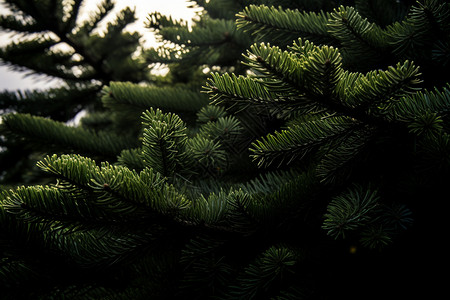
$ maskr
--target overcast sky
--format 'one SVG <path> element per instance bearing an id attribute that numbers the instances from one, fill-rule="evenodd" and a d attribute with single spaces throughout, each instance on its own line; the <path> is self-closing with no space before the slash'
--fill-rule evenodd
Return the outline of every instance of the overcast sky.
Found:
<path id="1" fill-rule="evenodd" d="M 194 16 L 195 12 L 193 9 L 188 9 L 187 6 L 190 2 L 187 0 L 137 0 L 133 1 L 127 0 L 116 0 L 116 11 L 128 6 L 136 8 L 136 14 L 138 21 L 126 29 L 141 31 L 144 35 L 145 39 L 151 43 L 154 40 L 149 32 L 143 25 L 149 13 L 156 11 L 166 15 L 171 15 L 176 19 L 181 19 L 189 20 Z M 53 84 L 48 82 L 48 79 L 44 78 L 28 77 L 24 78 L 23 73 L 12 72 L 6 66 L 0 66 L 0 91 L 6 89 L 10 90 L 23 89 L 44 88 Z M 96 9 L 97 4 L 101 0 L 84 0 L 85 5 L 84 9 L 80 12 L 85 13 Z M 9 35 L 0 35 L 0 45 L 5 45 L 11 38 Z M 4 14 L 5 10 L 0 6 L 0 14 Z M 3 1 L 0 0 L 0 5 Z"/>

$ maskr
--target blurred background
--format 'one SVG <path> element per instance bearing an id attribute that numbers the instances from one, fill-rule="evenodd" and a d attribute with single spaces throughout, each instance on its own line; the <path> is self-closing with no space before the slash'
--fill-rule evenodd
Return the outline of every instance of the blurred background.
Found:
<path id="1" fill-rule="evenodd" d="M 144 27 L 144 23 L 149 13 L 157 11 L 165 15 L 170 15 L 176 19 L 190 20 L 195 16 L 196 8 L 188 8 L 192 3 L 186 0 L 169 0 L 161 1 L 151 0 L 145 1 L 139 0 L 135 1 L 125 0 L 115 0 L 116 4 L 115 11 L 117 12 L 127 6 L 135 8 L 136 12 L 137 21 L 126 28 L 130 31 L 139 31 L 143 36 L 143 42 L 146 48 L 157 45 L 153 33 Z M 58 85 L 58 81 L 49 77 L 32 75 L 27 77 L 26 73 L 13 71 L 7 66 L 3 65 L 0 60 L 0 90 L 15 90 L 36 89 L 45 88 Z M 90 11 L 95 10 L 100 0 L 85 0 L 80 14 L 81 18 L 88 16 Z M 13 39 L 18 38 L 11 33 L 0 33 L 0 47 L 2 47 Z M 8 12 L 7 8 L 5 8 L 3 1 L 0 1 L 0 15 Z M 112 13 L 109 17 L 112 18 L 116 14 Z M 108 19 L 103 23 L 107 24 Z"/>

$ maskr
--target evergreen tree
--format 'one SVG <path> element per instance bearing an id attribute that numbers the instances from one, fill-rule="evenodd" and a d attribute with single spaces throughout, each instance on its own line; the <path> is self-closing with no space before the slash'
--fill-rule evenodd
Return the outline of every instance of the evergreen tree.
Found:
<path id="1" fill-rule="evenodd" d="M 87 21 L 78 21 L 83 1 L 38 3 L 27 1 L 6 1 L 5 5 L 15 14 L 2 17 L 0 25 L 2 30 L 15 32 L 20 37 L 17 42 L 13 42 L 0 52 L 1 62 L 16 70 L 24 70 L 31 74 L 43 74 L 64 80 L 64 86 L 46 91 L 21 91 L 0 93 L 0 107 L 3 113 L 13 112 L 26 113 L 34 116 L 50 118 L 59 123 L 49 122 L 33 117 L 20 117 L 12 116 L 10 122 L 4 122 L 2 137 L 2 183 L 11 185 L 17 182 L 42 183 L 42 173 L 36 175 L 37 170 L 24 171 L 27 165 L 33 164 L 43 155 L 36 155 L 36 148 L 42 153 L 51 153 L 57 151 L 82 153 L 103 160 L 115 160 L 117 155 L 122 149 L 137 146 L 135 139 L 140 131 L 139 114 L 156 103 L 144 99 L 138 104 L 113 107 L 113 114 L 102 105 L 99 100 L 101 88 L 112 82 L 125 81 L 135 83 L 147 83 L 144 89 L 160 95 L 160 99 L 177 98 L 180 93 L 197 102 L 190 110 L 195 112 L 199 103 L 207 102 L 206 95 L 198 95 L 206 76 L 200 70 L 214 66 L 217 71 L 222 67 L 233 68 L 243 50 L 250 44 L 249 35 L 235 32 L 234 14 L 238 12 L 238 7 L 228 14 L 222 9 L 228 19 L 201 16 L 194 25 L 194 31 L 189 30 L 188 22 L 181 20 L 173 20 L 158 13 L 149 14 L 148 28 L 155 31 L 164 45 L 157 49 L 145 49 L 139 44 L 141 35 L 124 31 L 125 27 L 135 20 L 133 11 L 127 7 L 117 15 L 117 20 L 107 24 L 105 29 L 101 28 L 102 23 L 114 7 L 114 1 L 102 1 L 97 10 Z M 71 128 L 62 129 L 60 122 L 67 122 L 83 109 L 88 115 L 82 119 L 82 127 L 102 136 L 99 141 L 94 142 L 94 138 L 97 134 Z M 170 74 L 162 78 L 149 72 L 151 67 L 158 67 L 159 64 L 170 64 Z M 86 145 L 82 140 L 89 140 L 100 145 L 94 147 Z M 233 52 L 227 51 L 229 45 L 237 49 Z M 171 47 L 175 44 L 183 45 L 183 49 Z M 172 85 L 178 85 L 178 90 L 172 91 Z M 210 53 L 220 53 L 212 59 Z M 46 17 L 53 14 L 55 20 Z M 44 46 L 42 40 L 49 40 Z M 31 163 L 27 158 L 32 157 Z"/>
<path id="2" fill-rule="evenodd" d="M 10 112 L 26 113 L 64 123 L 70 120 L 82 110 L 95 111 L 101 109 L 96 100 L 103 86 L 114 80 L 126 80 L 137 82 L 148 80 L 148 67 L 142 60 L 133 56 L 140 46 L 140 34 L 124 31 L 127 25 L 135 21 L 134 11 L 128 8 L 121 11 L 101 30 L 100 25 L 114 8 L 114 1 L 106 0 L 99 3 L 97 10 L 90 13 L 86 21 L 80 21 L 79 13 L 84 1 L 26 1 L 10 0 L 1 2 L 12 13 L 0 17 L 0 31 L 14 33 L 14 37 L 8 45 L 0 49 L 0 63 L 16 71 L 22 71 L 29 75 L 37 75 L 60 79 L 60 86 L 46 90 L 33 90 L 5 91 L 0 94 L 0 110 L 2 114 Z M 28 182 L 38 180 L 32 173 L 25 171 L 30 163 L 35 164 L 36 160 L 35 150 L 31 149 L 29 144 L 14 136 L 8 136 L 3 132 L 0 146 L 2 147 L 0 162 L 2 169 L 2 183 L 11 184 L 18 182 Z M 52 139 L 42 142 L 43 136 L 34 136 L 43 144 L 49 146 L 53 143 Z"/>
<path id="3" fill-rule="evenodd" d="M 438 239 L 443 240 L 446 227 L 442 200 L 449 177 L 449 79 L 443 71 L 448 66 L 450 33 L 450 4 L 440 0 L 404 1 L 282 1 L 277 8 L 272 1 L 210 1 L 195 1 L 206 8 L 201 18 L 190 31 L 184 23 L 152 13 L 147 23 L 165 39 L 178 45 L 148 51 L 145 55 L 150 64 L 158 61 L 174 63 L 168 76 L 150 87 L 128 82 L 110 82 L 102 89 L 104 106 L 114 111 L 118 125 L 141 111 L 142 130 L 138 135 L 140 146 L 117 145 L 108 138 L 76 129 L 80 139 L 72 140 L 91 156 L 70 153 L 49 155 L 37 163 L 39 168 L 57 179 L 53 184 L 24 186 L 2 191 L 0 216 L 2 255 L 0 270 L 5 293 L 10 297 L 149 299 L 403 299 L 423 291 L 428 299 L 434 297 L 426 280 L 437 274 L 423 268 L 440 262 Z M 49 139 L 65 131 L 64 126 L 25 115 L 5 115 L 3 126 L 14 132 L 12 124 L 22 122 L 28 130 L 52 124 Z M 243 66 L 235 66 L 237 50 L 249 44 L 247 32 L 259 42 L 249 46 L 243 57 Z M 94 153 L 123 148 L 118 156 L 100 162 Z M 205 82 L 202 95 L 196 89 L 206 67 L 214 71 Z M 234 7 L 240 7 L 235 27 L 227 24 L 232 16 Z"/>

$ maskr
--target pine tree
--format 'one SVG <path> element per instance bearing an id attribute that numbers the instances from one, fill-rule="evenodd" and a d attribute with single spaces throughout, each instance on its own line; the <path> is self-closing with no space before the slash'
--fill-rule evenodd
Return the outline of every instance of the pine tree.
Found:
<path id="1" fill-rule="evenodd" d="M 101 141 L 103 136 L 80 135 L 79 140 L 90 156 L 71 153 L 48 155 L 36 165 L 57 179 L 53 184 L 24 186 L 2 191 L 1 221 L 2 260 L 0 271 L 7 295 L 39 297 L 149 299 L 404 299 L 423 291 L 433 298 L 427 280 L 437 273 L 419 268 L 441 262 L 438 241 L 443 239 L 446 227 L 442 200 L 449 177 L 448 140 L 449 77 L 443 73 L 449 62 L 450 4 L 440 0 L 404 1 L 281 1 L 210 1 L 195 1 L 207 9 L 191 32 L 184 23 L 152 13 L 147 24 L 158 31 L 164 39 L 180 45 L 147 51 L 147 62 L 173 62 L 169 75 L 153 86 L 143 86 L 130 82 L 109 82 L 102 90 L 104 106 L 115 112 L 118 124 L 140 113 L 139 147 L 116 146 L 106 138 L 98 147 L 123 149 L 117 157 L 100 162 L 88 140 Z M 249 44 L 247 32 L 257 41 L 244 52 L 243 66 L 235 66 L 237 49 Z M 203 84 L 202 95 L 196 89 L 206 67 L 214 71 Z M 20 121 L 37 119 L 22 115 L 5 116 L 4 124 Z M 240 7 L 235 27 L 226 25 L 232 17 L 232 7 Z"/>

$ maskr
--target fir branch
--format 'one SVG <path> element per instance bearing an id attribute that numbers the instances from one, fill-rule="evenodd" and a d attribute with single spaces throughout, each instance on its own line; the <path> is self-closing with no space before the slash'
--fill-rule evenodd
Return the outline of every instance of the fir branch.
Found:
<path id="1" fill-rule="evenodd" d="M 299 257 L 295 250 L 280 246 L 272 246 L 260 255 L 244 269 L 237 279 L 238 279 L 238 285 L 234 286 L 229 295 L 231 297 L 250 299 L 257 299 L 270 291 L 272 286 L 285 279 L 293 272 L 294 266 L 299 262 Z"/>
<path id="2" fill-rule="evenodd" d="M 338 84 L 339 93 L 343 97 L 343 103 L 358 110 L 365 110 L 376 117 L 381 116 L 396 102 L 402 97 L 407 95 L 411 95 L 417 92 L 421 88 L 417 86 L 422 82 L 419 78 L 419 68 L 409 61 L 402 63 L 398 63 L 395 67 L 391 66 L 385 71 L 381 70 L 371 71 L 363 76 L 346 72 L 344 74 L 342 82 Z M 341 89 L 351 83 L 352 90 Z"/>
<path id="3" fill-rule="evenodd" d="M 98 209 L 103 215 L 104 221 L 117 222 L 130 226 L 135 223 L 155 222 L 159 220 L 171 224 L 170 220 L 160 215 L 173 214 L 189 206 L 189 201 L 175 190 L 172 186 L 167 185 L 161 175 L 148 168 L 138 173 L 125 167 L 108 165 L 108 163 L 102 163 L 101 167 L 96 166 L 95 161 L 78 155 L 65 155 L 59 156 L 53 155 L 38 163 L 39 167 L 45 171 L 53 174 L 59 179 L 55 187 L 69 194 L 72 200 L 88 206 L 94 212 Z M 76 195 L 80 190 L 85 192 L 81 198 Z"/>
<path id="4" fill-rule="evenodd" d="M 223 117 L 227 116 L 227 113 L 223 107 L 215 105 L 209 105 L 202 107 L 197 113 L 197 122 L 201 124 L 204 123 L 216 121 L 220 118 Z"/>
<path id="5" fill-rule="evenodd" d="M 243 129 L 239 120 L 234 116 L 219 117 L 216 121 L 211 121 L 201 126 L 199 130 L 199 134 L 207 137 L 217 141 L 221 141 L 224 144 L 228 143 L 232 144 L 233 141 L 242 133 Z"/>
<path id="6" fill-rule="evenodd" d="M 212 73 L 204 88 L 206 93 L 210 95 L 211 104 L 219 105 L 223 103 L 231 103 L 232 107 L 237 106 L 240 111 L 252 105 L 260 105 L 267 106 L 273 104 L 277 98 L 276 94 L 269 92 L 267 88 L 260 82 L 248 77 L 241 76 L 237 77 L 234 73 L 231 76 L 227 73 L 223 74 Z"/>
<path id="7" fill-rule="evenodd" d="M 134 84 L 127 82 L 111 82 L 108 86 L 103 89 L 103 94 L 102 101 L 104 105 L 114 111 L 120 112 L 137 110 L 141 113 L 146 110 L 152 108 L 157 108 L 169 112 L 190 112 L 195 113 L 208 103 L 208 99 L 204 95 L 194 91 L 182 88 L 174 87 L 143 86 L 138 84 Z"/>
<path id="8" fill-rule="evenodd" d="M 275 93 L 279 93 L 278 97 L 282 99 L 287 98 L 297 102 L 293 105 L 295 109 L 302 110 L 306 112 L 328 110 L 330 113 L 335 112 L 344 115 L 351 116 L 357 119 L 372 122 L 371 117 L 366 114 L 350 110 L 340 103 L 335 92 L 342 78 L 341 59 L 339 52 L 335 48 L 326 46 L 318 47 L 310 43 L 304 43 L 300 38 L 293 46 L 294 52 L 281 51 L 278 47 L 267 46 L 264 44 L 256 45 L 252 45 L 251 49 L 245 57 L 247 65 L 257 72 L 254 77 L 264 79 L 260 82 L 266 85 L 268 90 Z"/>
<path id="9" fill-rule="evenodd" d="M 369 63 L 371 64 L 379 61 L 386 55 L 385 50 L 387 46 L 385 33 L 379 26 L 364 19 L 360 15 L 354 8 L 341 6 L 333 12 L 330 17 L 328 27 L 331 35 L 340 41 L 342 51 L 348 60 L 354 61 L 354 64 Z M 363 60 L 359 59 L 364 56 Z"/>
<path id="10" fill-rule="evenodd" d="M 311 51 L 306 54 L 308 58 L 305 62 L 303 68 L 303 73 L 305 84 L 305 89 L 310 97 L 318 97 L 325 100 L 329 98 L 326 104 L 335 98 L 335 92 L 336 86 L 341 79 L 343 71 L 342 68 L 342 59 L 338 49 L 332 47 L 324 46 L 315 51 Z M 295 43 L 294 46 L 299 47 Z"/>
<path id="11" fill-rule="evenodd" d="M 177 47 L 170 49 L 166 47 L 165 51 L 160 50 L 156 51 L 152 50 L 146 55 L 149 62 L 153 62 L 159 56 L 168 62 L 174 62 L 179 61 L 192 63 L 196 65 L 204 64 L 215 65 L 219 64 L 234 65 L 241 50 L 249 44 L 248 36 L 237 30 L 233 20 L 205 18 L 191 29 L 184 20 L 176 21 L 169 17 L 164 17 L 158 13 L 154 13 L 148 19 L 147 26 L 156 30 L 157 35 L 157 39 L 161 42 L 168 44 L 182 45 L 182 47 Z"/>
<path id="12" fill-rule="evenodd" d="M 66 32 L 69 32 L 73 30 L 77 24 L 77 21 L 79 14 L 80 9 L 83 3 L 83 0 L 75 0 L 70 3 L 71 6 L 69 16 L 67 19 L 66 24 L 63 30 Z"/>
<path id="13" fill-rule="evenodd" d="M 185 147 L 187 141 L 186 128 L 182 120 L 177 115 L 170 113 L 164 114 L 161 110 L 153 108 L 144 112 L 142 116 L 144 126 L 143 143 L 143 155 L 146 166 L 154 169 L 158 172 L 165 176 L 172 177 L 176 174 L 181 165 L 184 165 Z"/>
<path id="14" fill-rule="evenodd" d="M 105 38 L 109 40 L 111 40 L 115 38 L 116 37 L 123 35 L 123 32 L 125 28 L 126 27 L 131 23 L 135 22 L 136 21 L 135 12 L 134 10 L 128 7 L 126 7 L 117 13 L 113 22 L 108 22 L 107 27 L 105 34 Z"/>
<path id="15" fill-rule="evenodd" d="M 52 243 L 57 245 L 57 249 L 64 254 L 68 258 L 81 268 L 95 270 L 101 268 L 116 266 L 123 264 L 129 263 L 134 261 L 133 256 L 138 253 L 142 253 L 143 249 L 147 249 L 149 244 L 154 241 L 157 234 L 157 229 L 154 235 L 142 231 L 138 232 L 117 231 L 111 230 L 105 232 L 92 230 L 90 231 L 80 232 L 80 231 L 62 234 L 55 236 Z M 92 284 L 93 279 L 89 280 Z"/>
<path id="16" fill-rule="evenodd" d="M 436 88 L 433 90 L 427 90 L 419 91 L 401 98 L 401 99 L 393 104 L 387 115 L 389 119 L 405 122 L 411 121 L 427 113 L 433 113 L 444 116 L 449 114 L 450 108 L 450 85 L 448 84 L 440 89 Z"/>
<path id="17" fill-rule="evenodd" d="M 187 143 L 187 151 L 192 160 L 198 162 L 201 172 L 205 172 L 209 175 L 213 175 L 217 171 L 223 172 L 227 164 L 227 154 L 221 145 L 219 141 L 214 141 L 210 139 L 206 138 L 202 136 L 196 136 L 196 137 L 189 139 Z"/>
<path id="18" fill-rule="evenodd" d="M 51 226 L 54 230 L 63 229 L 72 229 L 80 227 L 90 227 L 92 221 L 98 225 L 104 222 L 108 225 L 113 225 L 105 219 L 106 215 L 100 210 L 95 210 L 92 206 L 87 204 L 86 201 L 76 201 L 67 194 L 54 187 L 33 186 L 31 187 L 19 187 L 14 192 L 7 200 L 4 206 L 8 212 L 15 214 L 19 218 L 27 222 L 35 223 L 40 223 L 46 226 Z"/>
<path id="19" fill-rule="evenodd" d="M 337 50 L 332 47 L 325 46 L 319 47 L 309 43 L 304 43 L 299 39 L 293 46 L 297 51 L 292 53 L 286 51 L 282 52 L 278 47 L 271 47 L 264 44 L 256 45 L 252 46 L 246 57 L 246 61 L 249 66 L 257 72 L 256 78 L 266 79 L 262 81 L 270 91 L 283 93 L 297 101 L 299 105 L 296 108 L 306 105 L 305 112 L 327 110 L 331 113 L 334 112 L 368 122 L 380 123 L 364 113 L 346 108 L 336 97 L 334 90 L 338 88 L 343 74 L 340 68 L 340 56 Z M 323 90 L 315 88 L 318 84 Z M 309 73 L 309 77 L 304 75 Z"/>
<path id="20" fill-rule="evenodd" d="M 45 172 L 55 175 L 58 179 L 70 182 L 70 183 L 79 188 L 88 188 L 92 177 L 96 174 L 100 172 L 100 168 L 97 166 L 95 161 L 89 158 L 78 155 L 66 155 L 58 156 L 54 154 L 51 156 L 47 156 L 42 160 L 37 163 L 38 167 Z"/>
<path id="21" fill-rule="evenodd" d="M 206 197 L 202 195 L 192 203 L 192 206 L 187 210 L 185 214 L 186 218 L 195 224 L 200 224 L 208 226 L 209 228 L 213 228 L 226 224 L 226 219 L 228 214 L 229 206 L 229 194 L 221 190 L 218 194 L 212 193 Z"/>
<path id="22" fill-rule="evenodd" d="M 78 80 L 84 78 L 81 76 L 76 76 L 73 71 L 72 67 L 74 63 L 72 60 L 73 53 L 66 53 L 59 51 L 50 51 L 50 48 L 59 43 L 58 39 L 51 38 L 48 34 L 41 37 L 36 37 L 29 40 L 24 40 L 19 43 L 14 42 L 8 45 L 4 49 L 0 49 L 0 58 L 2 58 L 2 64 L 7 65 L 14 69 L 21 71 L 27 70 L 30 73 L 43 74 L 69 80 Z M 89 69 L 85 76 L 89 76 Z"/>
<path id="23" fill-rule="evenodd" d="M 393 53 L 404 59 L 412 59 L 420 63 L 424 60 L 429 60 L 431 51 L 435 42 L 441 40 L 449 40 L 448 36 L 450 15 L 450 7 L 447 3 L 437 0 L 425 0 L 427 1 L 417 2 L 410 10 L 406 19 L 401 22 L 396 22 L 386 28 L 389 46 L 393 47 Z"/>
<path id="24" fill-rule="evenodd" d="M 77 27 L 76 35 L 82 33 L 83 35 L 87 35 L 91 34 L 94 29 L 97 28 L 98 24 L 112 11 L 115 5 L 114 6 L 114 1 L 110 0 L 104 0 L 98 4 L 97 7 L 97 11 L 94 11 L 96 12 L 90 14 L 89 19 L 85 21 L 82 25 L 78 26 Z M 79 0 L 76 2 L 80 2 Z M 73 16 L 73 14 L 70 15 Z"/>
<path id="25" fill-rule="evenodd" d="M 2 117 L 2 122 L 1 127 L 4 134 L 9 134 L 20 138 L 27 142 L 44 146 L 50 148 L 75 150 L 96 155 L 102 157 L 116 158 L 120 151 L 127 148 L 132 148 L 135 142 L 123 137 L 120 137 L 113 133 L 99 132 L 98 133 L 81 128 L 72 127 L 68 126 L 63 123 L 40 117 L 37 117 L 26 114 L 9 114 Z"/>
<path id="26" fill-rule="evenodd" d="M 57 37 L 56 44 L 64 43 L 70 46 L 73 50 L 68 52 L 44 51 L 35 51 L 33 54 L 34 60 L 24 59 L 21 61 L 9 56 L 6 60 L 15 65 L 29 68 L 38 72 L 68 80 L 82 81 L 96 79 L 106 83 L 114 79 L 120 79 L 120 74 L 115 74 L 106 59 L 111 55 L 117 55 L 117 51 L 108 51 L 103 58 L 103 55 L 98 56 L 99 49 L 98 45 L 88 45 L 96 39 L 95 35 L 90 35 L 91 32 L 106 15 L 111 11 L 114 6 L 113 1 L 106 0 L 99 5 L 100 12 L 92 20 L 87 22 L 81 27 L 76 26 L 76 15 L 81 4 L 80 1 L 75 1 L 73 8 L 71 17 L 67 19 L 63 7 L 55 2 L 55 5 L 47 5 L 44 3 L 37 7 L 33 1 L 27 5 L 19 1 L 13 1 L 12 6 L 16 9 L 37 22 L 47 31 L 52 33 Z M 123 34 L 123 30 L 129 23 L 135 21 L 134 12 L 129 9 L 126 9 L 118 14 L 115 22 L 110 22 L 102 39 L 103 42 L 107 41 L 112 44 L 119 41 L 122 47 L 126 42 L 127 34 Z M 74 70 L 70 69 L 67 70 L 67 65 L 76 65 L 79 75 L 74 77 Z M 134 52 L 137 42 L 137 38 L 133 41 L 128 41 Z M 80 60 L 76 58 L 75 54 L 79 55 L 83 58 Z M 65 59 L 61 65 L 61 57 Z M 119 59 L 123 62 L 125 56 Z M 40 65 L 35 62 L 41 61 Z M 133 53 L 127 53 L 128 56 Z M 97 48 L 97 50 L 90 49 Z"/>
<path id="27" fill-rule="evenodd" d="M 42 24 L 31 18 L 28 18 L 24 16 L 5 15 L 7 16 L 2 15 L 0 18 L 0 28 L 5 31 L 8 31 L 24 33 L 42 33 L 48 30 Z"/>
<path id="28" fill-rule="evenodd" d="M 260 39 L 271 38 L 276 37 L 281 46 L 289 44 L 300 36 L 305 39 L 313 41 L 319 44 L 326 42 L 333 44 L 334 40 L 328 32 L 327 24 L 330 14 L 323 12 L 318 13 L 312 12 L 301 12 L 296 9 L 295 10 L 271 7 L 263 5 L 258 6 L 254 5 L 250 5 L 237 15 L 237 27 L 256 36 Z"/>
<path id="29" fill-rule="evenodd" d="M 191 201 L 182 194 L 177 191 L 172 185 L 167 184 L 166 179 L 151 169 L 147 168 L 139 173 L 120 166 L 113 166 L 103 163 L 100 172 L 95 174 L 91 181 L 90 187 L 94 189 L 97 194 L 97 198 L 99 205 L 119 216 L 130 217 L 134 222 L 162 224 L 169 226 L 178 226 L 178 221 L 174 221 L 173 218 L 178 218 L 181 212 L 191 206 Z"/>
<path id="30" fill-rule="evenodd" d="M 332 139 L 347 137 L 355 128 L 361 125 L 360 122 L 344 117 L 335 117 L 320 120 L 307 122 L 267 136 L 253 143 L 251 148 L 253 160 L 257 161 L 259 166 L 266 165 L 270 165 L 274 163 L 283 164 L 290 164 L 295 160 L 303 157 L 308 153 L 327 143 Z"/>
<path id="31" fill-rule="evenodd" d="M 240 190 L 250 197 L 246 207 L 247 215 L 252 217 L 248 220 L 256 223 L 261 227 L 271 229 L 276 228 L 283 230 L 290 227 L 300 215 L 305 216 L 308 205 L 312 201 L 311 197 L 315 194 L 315 190 L 318 186 L 318 181 L 315 172 L 309 172 L 299 173 L 293 170 L 287 171 L 267 172 L 244 184 L 239 185 Z"/>
<path id="32" fill-rule="evenodd" d="M 303 61 L 296 55 L 287 51 L 283 51 L 279 48 L 262 43 L 252 45 L 247 53 L 244 57 L 244 63 L 251 68 L 256 71 L 259 78 L 264 78 L 269 79 L 263 83 L 265 83 L 275 92 L 281 91 L 298 90 L 302 89 L 304 82 L 302 76 L 302 65 Z"/>
<path id="33" fill-rule="evenodd" d="M 322 182 L 328 184 L 335 184 L 345 182 L 350 177 L 352 168 L 357 163 L 357 158 L 366 148 L 368 143 L 374 135 L 375 130 L 367 126 L 355 131 L 345 139 L 339 140 L 330 147 L 328 152 L 322 157 L 316 168 L 316 173 Z"/>
<path id="34" fill-rule="evenodd" d="M 64 155 L 60 157 L 55 156 L 47 157 L 38 163 L 38 167 L 56 176 L 58 180 L 57 184 L 49 190 L 43 190 L 38 187 L 30 187 L 23 193 L 19 191 L 14 191 L 16 202 L 10 207 L 14 211 L 19 210 L 20 214 L 34 222 L 50 223 L 53 229 L 74 231 L 83 230 L 113 230 L 117 231 L 120 226 L 130 226 L 134 224 L 143 222 L 143 212 L 139 213 L 140 207 L 137 202 L 131 202 L 127 199 L 114 197 L 108 197 L 104 195 L 112 189 L 106 189 L 104 182 L 100 191 L 93 183 L 95 179 L 107 176 L 108 171 L 107 167 L 98 168 L 93 160 L 76 155 Z M 123 178 L 120 173 L 116 172 L 116 178 Z M 37 200 L 42 193 L 42 204 Z M 49 197 L 48 202 L 43 201 Z M 115 184 L 110 179 L 111 185 Z M 20 200 L 22 204 L 18 205 Z"/>
<path id="35" fill-rule="evenodd" d="M 246 1 L 238 0 L 208 0 L 210 1 L 202 0 L 195 0 L 191 2 L 197 4 L 191 4 L 187 7 L 200 7 L 204 9 L 211 18 L 220 19 L 225 19 L 234 20 L 237 13 L 244 8 L 247 3 Z"/>
<path id="36" fill-rule="evenodd" d="M 162 39 L 168 41 L 179 44 L 183 44 L 189 47 L 210 46 L 217 46 L 229 42 L 235 33 L 236 29 L 233 20 L 213 19 L 209 19 L 208 21 L 204 21 L 205 23 L 198 26 L 194 30 L 190 30 L 186 24 L 160 28 L 158 32 Z"/>
<path id="37" fill-rule="evenodd" d="M 167 64 L 180 62 L 184 59 L 181 58 L 187 53 L 187 50 L 182 48 L 173 49 L 169 49 L 165 46 L 162 46 L 155 49 L 155 48 L 146 49 L 143 55 L 147 63 L 152 64 Z"/>
<path id="38" fill-rule="evenodd" d="M 82 109 L 83 105 L 87 105 L 97 100 L 97 94 L 100 88 L 97 84 L 90 84 L 86 85 L 70 85 L 49 89 L 45 91 L 37 90 L 29 90 L 5 91 L 0 93 L 0 108 L 4 114 L 14 112 L 32 114 L 36 116 L 47 117 L 57 121 L 65 121 L 71 119 Z"/>
<path id="39" fill-rule="evenodd" d="M 142 152 L 142 148 L 137 148 L 133 149 L 124 149 L 120 154 L 118 157 L 118 162 L 117 160 L 118 165 L 127 166 L 130 170 L 141 171 L 145 168 L 145 164 L 144 164 Z"/>
<path id="40" fill-rule="evenodd" d="M 150 14 L 149 14 L 146 20 L 145 25 L 147 28 L 157 30 L 161 30 L 165 28 L 176 27 L 186 28 L 189 26 L 188 25 L 187 21 L 180 19 L 181 20 L 176 20 L 169 16 L 162 15 L 162 14 L 158 12 L 154 12 Z"/>
<path id="41" fill-rule="evenodd" d="M 228 204 L 229 209 L 227 213 L 227 218 L 232 231 L 240 232 L 245 234 L 249 234 L 256 231 L 259 224 L 259 220 L 255 216 L 256 212 L 252 211 L 251 204 L 252 200 L 251 196 L 241 189 L 236 190 L 231 190 L 228 197 Z"/>
<path id="42" fill-rule="evenodd" d="M 322 228 L 327 230 L 328 235 L 332 236 L 336 239 L 340 237 L 345 237 L 349 231 L 353 231 L 369 223 L 373 220 L 373 214 L 378 209 L 379 203 L 378 191 L 371 189 L 366 189 L 360 186 L 356 186 L 341 194 L 335 197 L 330 203 L 327 208 L 327 212 L 324 217 L 325 219 Z"/>

